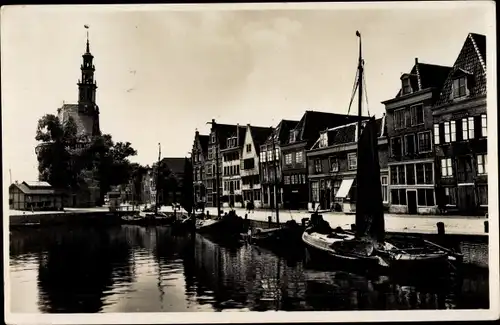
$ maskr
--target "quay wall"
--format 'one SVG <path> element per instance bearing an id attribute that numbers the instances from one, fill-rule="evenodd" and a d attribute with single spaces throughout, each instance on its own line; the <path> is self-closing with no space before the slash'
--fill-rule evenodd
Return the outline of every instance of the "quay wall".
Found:
<path id="1" fill-rule="evenodd" d="M 44 226 L 48 226 L 72 224 L 78 225 L 79 224 L 85 225 L 86 224 L 115 224 L 120 223 L 120 216 L 133 213 L 133 211 L 121 211 L 117 212 L 103 211 L 93 211 L 89 212 L 83 211 L 77 212 L 65 212 L 43 213 L 31 213 L 11 215 L 9 217 L 9 227 L 13 227 Z"/>

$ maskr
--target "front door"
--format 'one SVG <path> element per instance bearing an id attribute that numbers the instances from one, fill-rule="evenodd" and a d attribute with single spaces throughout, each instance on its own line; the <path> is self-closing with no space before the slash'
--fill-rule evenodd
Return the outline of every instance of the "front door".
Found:
<path id="1" fill-rule="evenodd" d="M 409 190 L 407 191 L 407 195 L 408 213 L 411 214 L 417 214 L 417 192 L 413 190 Z"/>
<path id="2" fill-rule="evenodd" d="M 468 214 L 476 208 L 476 201 L 475 199 L 474 186 L 465 185 L 463 186 L 458 186 L 458 207 L 460 211 L 464 214 Z"/>

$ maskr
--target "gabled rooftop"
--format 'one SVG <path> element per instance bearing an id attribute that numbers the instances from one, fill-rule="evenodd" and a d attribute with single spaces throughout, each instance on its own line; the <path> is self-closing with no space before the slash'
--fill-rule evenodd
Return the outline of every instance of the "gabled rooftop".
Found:
<path id="1" fill-rule="evenodd" d="M 351 123 L 335 127 L 322 131 L 319 137 L 311 148 L 311 150 L 320 148 L 324 148 L 337 145 L 344 145 L 354 143 L 356 143 L 357 131 L 357 122 L 353 122 Z M 375 120 L 376 126 L 378 131 L 377 134 L 378 137 L 382 137 L 386 136 L 387 132 L 387 126 L 385 120 L 385 113 L 383 117 Z M 326 137 L 327 144 L 325 147 L 322 141 L 322 137 Z M 362 127 L 364 127 L 368 120 L 364 120 L 362 123 Z"/>
<path id="2" fill-rule="evenodd" d="M 486 95 L 487 88 L 486 71 L 486 36 L 473 33 L 467 35 L 462 48 L 458 56 L 441 89 L 440 95 L 435 105 L 438 106 L 453 103 L 454 99 L 452 95 L 453 89 L 453 80 L 461 74 L 467 77 L 468 98 Z"/>
<path id="3" fill-rule="evenodd" d="M 356 115 L 352 115 L 332 113 L 307 110 L 294 129 L 290 130 L 290 132 L 295 131 L 297 134 L 296 142 L 301 141 L 307 141 L 307 147 L 310 147 L 318 138 L 320 131 L 358 121 L 360 118 Z M 362 115 L 361 120 L 367 119 L 369 118 Z M 286 143 L 289 143 L 288 138 Z"/>

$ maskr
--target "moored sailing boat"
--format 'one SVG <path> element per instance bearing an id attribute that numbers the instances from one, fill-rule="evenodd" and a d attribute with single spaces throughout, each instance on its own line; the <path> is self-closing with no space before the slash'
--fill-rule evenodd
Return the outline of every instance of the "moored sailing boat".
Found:
<path id="1" fill-rule="evenodd" d="M 376 123 L 374 117 L 362 122 L 361 118 L 363 86 L 363 61 L 361 53 L 361 36 L 358 31 L 356 35 L 360 38 L 360 49 L 358 71 L 358 126 L 357 168 L 356 207 L 355 231 L 349 231 L 338 228 L 334 230 L 316 212 L 311 218 L 310 226 L 304 233 L 302 238 L 309 252 L 333 258 L 338 261 L 339 266 L 354 265 L 364 268 L 404 269 L 408 271 L 424 271 L 447 269 L 450 260 L 458 258 L 449 250 L 430 242 L 402 236 L 399 240 L 391 239 L 386 239 L 384 213 L 382 199 Z"/>

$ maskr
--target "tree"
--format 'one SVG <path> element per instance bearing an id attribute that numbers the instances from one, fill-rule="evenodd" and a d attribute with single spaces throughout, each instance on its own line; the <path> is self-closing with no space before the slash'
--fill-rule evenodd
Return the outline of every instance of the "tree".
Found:
<path id="1" fill-rule="evenodd" d="M 148 168 L 136 163 L 132 163 L 134 164 L 131 164 L 132 172 L 132 188 L 134 200 L 135 202 L 142 203 L 142 197 L 143 179 L 144 177 L 147 173 Z"/>
<path id="2" fill-rule="evenodd" d="M 176 198 L 176 190 L 178 186 L 178 183 L 176 178 L 164 160 L 159 161 L 159 168 L 157 163 L 153 164 L 157 194 L 158 195 L 163 194 L 160 196 L 162 199 L 158 201 L 159 205 L 166 205 L 173 202 L 168 201 L 169 194 L 171 194 L 175 202 Z"/>
<path id="3" fill-rule="evenodd" d="M 113 142 L 111 135 L 101 135 L 89 137 L 77 135 L 77 125 L 71 117 L 63 124 L 56 115 L 48 114 L 39 119 L 35 139 L 41 143 L 36 148 L 39 173 L 39 179 L 48 182 L 54 187 L 62 189 L 78 190 L 81 186 L 85 184 L 90 172 L 99 183 L 100 193 L 100 205 L 104 200 L 104 196 L 112 186 L 128 183 L 133 171 L 133 167 L 128 158 L 137 154 L 137 150 L 133 149 L 130 142 Z"/>
<path id="4" fill-rule="evenodd" d="M 185 158 L 184 173 L 184 177 L 182 187 L 182 192 L 181 205 L 188 213 L 190 216 L 194 206 L 194 199 L 193 176 L 193 168 L 191 162 L 188 158 Z"/>

